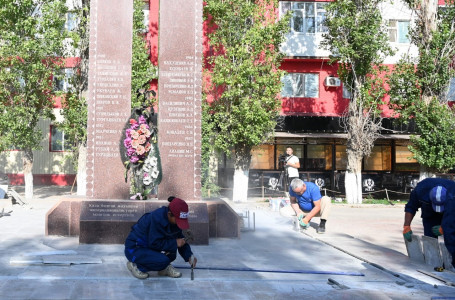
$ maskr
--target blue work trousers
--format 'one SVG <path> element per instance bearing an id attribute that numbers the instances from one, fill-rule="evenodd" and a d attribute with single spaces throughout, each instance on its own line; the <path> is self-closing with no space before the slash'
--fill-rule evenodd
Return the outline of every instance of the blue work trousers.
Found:
<path id="1" fill-rule="evenodd" d="M 136 264 L 139 270 L 143 272 L 155 271 L 159 271 L 165 269 L 170 263 L 176 259 L 176 253 L 164 253 L 153 250 L 148 248 L 142 247 L 137 247 L 135 248 L 125 248 L 125 254 L 128 260 Z"/>

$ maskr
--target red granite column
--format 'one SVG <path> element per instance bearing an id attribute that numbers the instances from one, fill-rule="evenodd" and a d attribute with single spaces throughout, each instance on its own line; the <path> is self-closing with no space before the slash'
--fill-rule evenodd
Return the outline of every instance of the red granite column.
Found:
<path id="1" fill-rule="evenodd" d="M 172 195 L 187 200 L 201 200 L 201 102 L 202 68 L 202 0 L 166 0 L 160 2 L 159 47 L 159 83 L 158 138 L 162 165 L 163 179 L 158 188 L 158 199 L 164 199 Z"/>
<path id="2" fill-rule="evenodd" d="M 88 104 L 87 176 L 87 197 L 91 199 L 127 199 L 129 194 L 129 187 L 124 181 L 124 168 L 120 155 L 119 145 L 123 128 L 130 114 L 131 108 L 131 77 L 133 0 L 91 0 L 90 23 L 90 44 Z"/>

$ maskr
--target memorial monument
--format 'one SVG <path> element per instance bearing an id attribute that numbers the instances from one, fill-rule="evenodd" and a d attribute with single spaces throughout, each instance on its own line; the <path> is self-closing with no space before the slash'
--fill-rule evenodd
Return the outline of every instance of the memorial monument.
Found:
<path id="1" fill-rule="evenodd" d="M 202 64 L 202 0 L 164 0 L 159 2 L 160 23 L 159 28 L 158 145 L 161 153 L 162 181 L 158 188 L 158 199 L 143 201 L 129 200 L 129 187 L 124 178 L 125 171 L 119 150 L 123 128 L 131 112 L 131 63 L 133 2 L 129 0 L 92 0 L 90 6 L 90 44 L 88 106 L 87 175 L 87 194 L 85 198 L 71 197 L 62 200 L 46 214 L 46 235 L 79 236 L 80 243 L 123 243 L 131 227 L 144 213 L 166 204 L 168 196 L 176 196 L 188 201 L 190 212 L 189 222 L 195 238 L 194 244 L 208 244 L 209 237 L 240 237 L 239 216 L 223 201 L 201 201 L 201 106 Z"/>

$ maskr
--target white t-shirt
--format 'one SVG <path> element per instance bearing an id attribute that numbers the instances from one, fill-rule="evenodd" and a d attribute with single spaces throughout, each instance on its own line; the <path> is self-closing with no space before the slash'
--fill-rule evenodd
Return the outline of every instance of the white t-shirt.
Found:
<path id="1" fill-rule="evenodd" d="M 290 166 L 288 164 L 287 169 L 288 178 L 289 177 L 299 177 L 298 169 Z M 293 155 L 287 159 L 287 162 L 294 164 L 299 162 L 299 158 L 297 156 Z"/>

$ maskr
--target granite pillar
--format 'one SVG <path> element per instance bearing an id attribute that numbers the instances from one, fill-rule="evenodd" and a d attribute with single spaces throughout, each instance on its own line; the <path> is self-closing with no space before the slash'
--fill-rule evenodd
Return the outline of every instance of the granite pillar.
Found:
<path id="1" fill-rule="evenodd" d="M 202 78 L 202 0 L 166 0 L 160 2 L 159 47 L 159 80 L 158 139 L 161 156 L 163 179 L 158 189 L 158 199 L 164 199 L 172 195 L 191 201 L 201 200 L 201 100 Z"/>
<path id="2" fill-rule="evenodd" d="M 124 180 L 124 166 L 119 152 L 120 138 L 126 122 L 131 112 L 131 77 L 133 1 L 127 0 L 91 0 L 90 7 L 90 22 L 88 100 L 87 149 L 87 192 L 86 196 L 90 199 L 128 199 L 129 191 L 129 186 Z"/>

